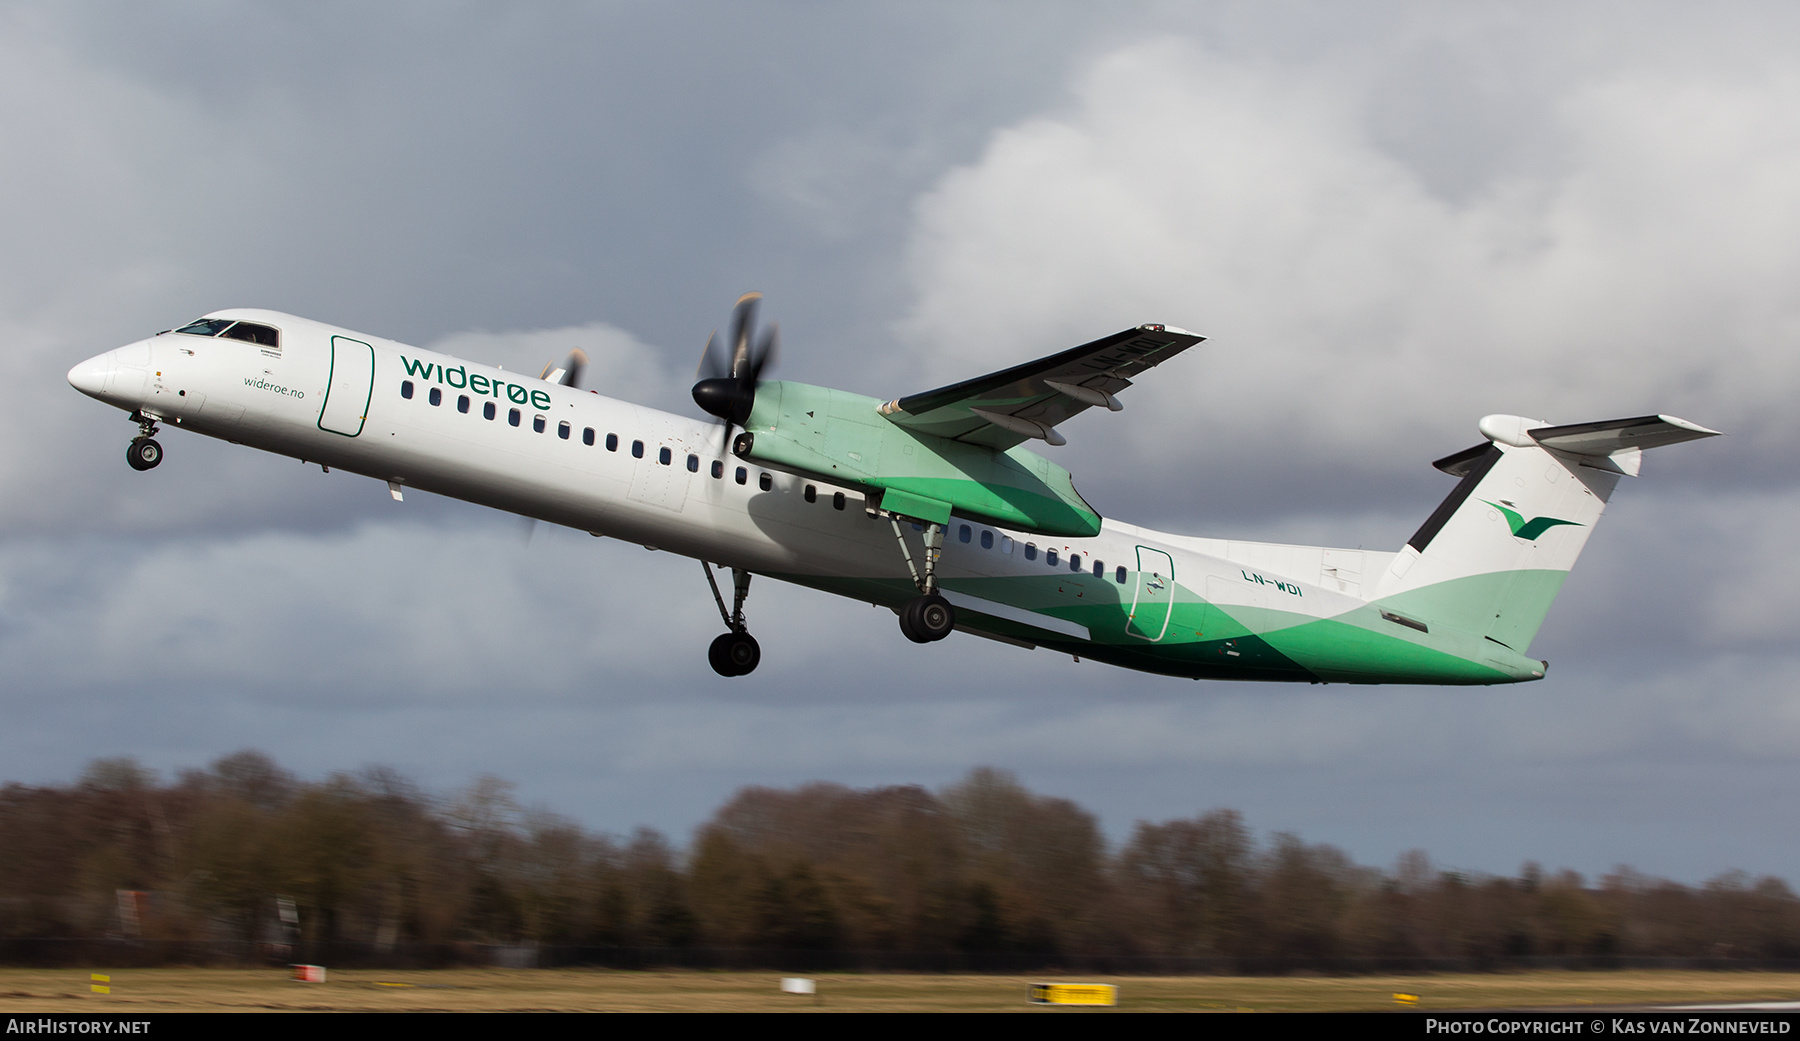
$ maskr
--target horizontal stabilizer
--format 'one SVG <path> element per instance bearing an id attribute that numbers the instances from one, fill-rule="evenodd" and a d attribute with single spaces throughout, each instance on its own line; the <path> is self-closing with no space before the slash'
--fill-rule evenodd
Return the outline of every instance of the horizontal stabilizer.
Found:
<path id="1" fill-rule="evenodd" d="M 1647 449 L 1713 436 L 1721 433 L 1678 418 L 1664 415 L 1588 423 L 1541 427 L 1529 430 L 1529 434 L 1538 444 L 1550 449 L 1584 455 L 1604 456 L 1628 448 Z"/>
<path id="2" fill-rule="evenodd" d="M 1482 417 L 1478 427 L 1493 443 L 1518 448 L 1542 448 L 1582 458 L 1581 465 L 1633 476 L 1639 472 L 1642 450 L 1717 435 L 1716 431 L 1674 417 L 1658 415 L 1576 424 L 1556 425 L 1520 416 L 1499 414 Z M 1435 465 L 1443 471 L 1460 475 L 1469 458 L 1480 452 L 1479 447 L 1438 461 Z"/>
<path id="3" fill-rule="evenodd" d="M 1578 455 L 1602 457 L 1623 451 L 1648 449 L 1716 435 L 1720 433 L 1675 417 L 1659 415 L 1576 424 L 1554 425 L 1521 416 L 1498 414 L 1483 417 L 1478 424 L 1480 431 L 1493 442 L 1520 448 L 1536 446 Z M 1449 457 L 1439 463 L 1448 463 L 1457 457 Z"/>

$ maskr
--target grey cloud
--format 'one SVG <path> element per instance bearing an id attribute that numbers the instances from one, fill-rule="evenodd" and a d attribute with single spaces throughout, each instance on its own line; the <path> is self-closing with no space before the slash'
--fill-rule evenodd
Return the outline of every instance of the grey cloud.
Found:
<path id="1" fill-rule="evenodd" d="M 70 778 L 87 757 L 128 751 L 167 771 L 253 744 L 308 774 L 388 761 L 443 789 L 485 770 L 520 781 L 521 796 L 618 831 L 646 822 L 680 834 L 742 783 L 945 783 L 987 761 L 1100 812 L 1111 830 L 1224 805 L 1375 862 L 1423 845 L 1442 863 L 1511 871 L 1525 855 L 1597 872 L 1619 860 L 1694 879 L 1733 865 L 1791 874 L 1796 846 L 1783 801 L 1795 749 L 1788 523 L 1792 496 L 1796 92 L 1783 7 L 1448 10 L 1410 6 L 980 7 L 274 8 L 0 7 L 0 126 L 9 254 L 0 260 L 0 341 L 21 387 L 0 422 L 0 686 L 10 780 Z M 1396 547 L 1449 488 L 1428 461 L 1473 443 L 1482 412 L 1521 411 L 1563 421 L 1669 410 L 1732 435 L 1652 454 L 1643 479 L 1625 483 L 1533 650 L 1553 661 L 1548 681 L 1515 690 L 1294 689 L 1168 681 L 962 637 L 917 649 L 882 611 L 759 580 L 750 607 L 765 664 L 737 684 L 710 675 L 702 651 L 719 624 L 695 563 L 553 529 L 524 546 L 509 518 L 415 493 L 396 506 L 378 483 L 179 434 L 154 475 L 123 468 L 128 422 L 63 385 L 73 361 L 220 306 L 266 305 L 531 371 L 581 345 L 618 396 L 679 408 L 704 339 L 745 288 L 766 289 L 785 344 L 780 376 L 887 396 L 950 382 L 1148 320 L 1190 326 L 1214 339 L 1133 387 L 1121 416 L 1082 416 L 1056 455 L 1107 514 L 1210 535 Z"/>

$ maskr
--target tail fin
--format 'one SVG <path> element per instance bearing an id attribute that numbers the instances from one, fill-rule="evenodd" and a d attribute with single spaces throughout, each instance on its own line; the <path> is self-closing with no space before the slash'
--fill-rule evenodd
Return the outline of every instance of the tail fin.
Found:
<path id="1" fill-rule="evenodd" d="M 1435 462 L 1435 467 L 1462 479 L 1397 556 L 1377 585 L 1372 600 L 1397 618 L 1454 629 L 1489 639 L 1524 654 L 1622 475 L 1638 475 L 1642 450 L 1719 433 L 1673 417 L 1658 416 L 1559 426 L 1514 416 L 1494 415 L 1480 420 L 1485 443 Z"/>

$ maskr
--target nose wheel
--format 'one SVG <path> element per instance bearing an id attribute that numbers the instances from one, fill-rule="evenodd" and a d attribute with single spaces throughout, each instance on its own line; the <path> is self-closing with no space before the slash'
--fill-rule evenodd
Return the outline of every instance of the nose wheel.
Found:
<path id="1" fill-rule="evenodd" d="M 715 639 L 708 649 L 708 661 L 715 672 L 724 677 L 732 677 L 750 674 L 760 662 L 760 647 L 756 639 L 747 632 L 743 608 L 748 592 L 751 575 L 746 571 L 733 568 L 734 602 L 731 612 L 727 612 L 710 564 L 702 560 L 703 567 L 723 619 L 729 630 Z"/>
<path id="2" fill-rule="evenodd" d="M 163 459 L 163 450 L 157 441 L 148 437 L 140 437 L 132 440 L 128 447 L 127 462 L 134 470 L 145 471 L 155 468 Z"/>
<path id="3" fill-rule="evenodd" d="M 155 468 L 163 460 L 163 449 L 153 436 L 158 431 L 154 420 L 140 413 L 134 413 L 133 418 L 137 420 L 139 425 L 139 435 L 129 443 L 127 453 L 127 463 L 133 470 L 146 471 Z"/>

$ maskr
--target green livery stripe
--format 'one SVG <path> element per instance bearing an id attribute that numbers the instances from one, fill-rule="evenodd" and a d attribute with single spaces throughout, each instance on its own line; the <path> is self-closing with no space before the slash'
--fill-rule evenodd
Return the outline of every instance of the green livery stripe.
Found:
<path id="1" fill-rule="evenodd" d="M 1437 627 L 1441 625 L 1495 640 L 1522 654 L 1528 649 L 1568 574 L 1567 570 L 1544 569 L 1496 572 L 1453 579 L 1383 598 L 1378 605 Z"/>
<path id="2" fill-rule="evenodd" d="M 1311 670 L 1323 680 L 1349 682 L 1380 682 L 1403 678 L 1407 681 L 1452 684 L 1489 684 L 1521 678 L 1492 665 L 1422 645 L 1382 618 L 1380 623 L 1396 630 L 1391 635 L 1345 618 L 1315 620 L 1264 635 L 1269 644 L 1298 662 L 1310 664 Z"/>
<path id="3" fill-rule="evenodd" d="M 1192 677 L 1343 682 L 1402 682 L 1463 685 L 1503 683 L 1539 678 L 1543 667 L 1480 633 L 1457 629 L 1431 610 L 1432 603 L 1452 603 L 1504 585 L 1461 580 L 1407 594 L 1406 613 L 1430 621 L 1429 635 L 1387 620 L 1373 603 L 1327 620 L 1278 609 L 1211 604 L 1178 585 L 1164 639 L 1152 643 L 1127 633 L 1133 585 L 1079 575 L 947 579 L 947 589 L 1081 625 L 1089 629 L 1090 641 L 1083 641 L 999 617 L 983 616 L 982 629 L 1097 660 L 1150 672 Z M 918 594 L 909 581 L 794 575 L 772 576 L 854 598 L 897 607 Z M 1498 580 L 1524 576 L 1524 586 L 1535 588 L 1551 580 L 1544 572 L 1479 577 Z M 1436 602 L 1422 596 L 1436 590 Z"/>
<path id="4" fill-rule="evenodd" d="M 958 512 L 976 515 L 1002 526 L 1023 528 L 1068 537 L 1085 538 L 1099 535 L 1102 520 L 1095 512 L 1076 507 L 1058 497 L 1004 484 L 986 484 L 966 479 L 912 476 L 908 477 L 873 476 L 864 481 L 870 485 L 953 504 Z"/>

